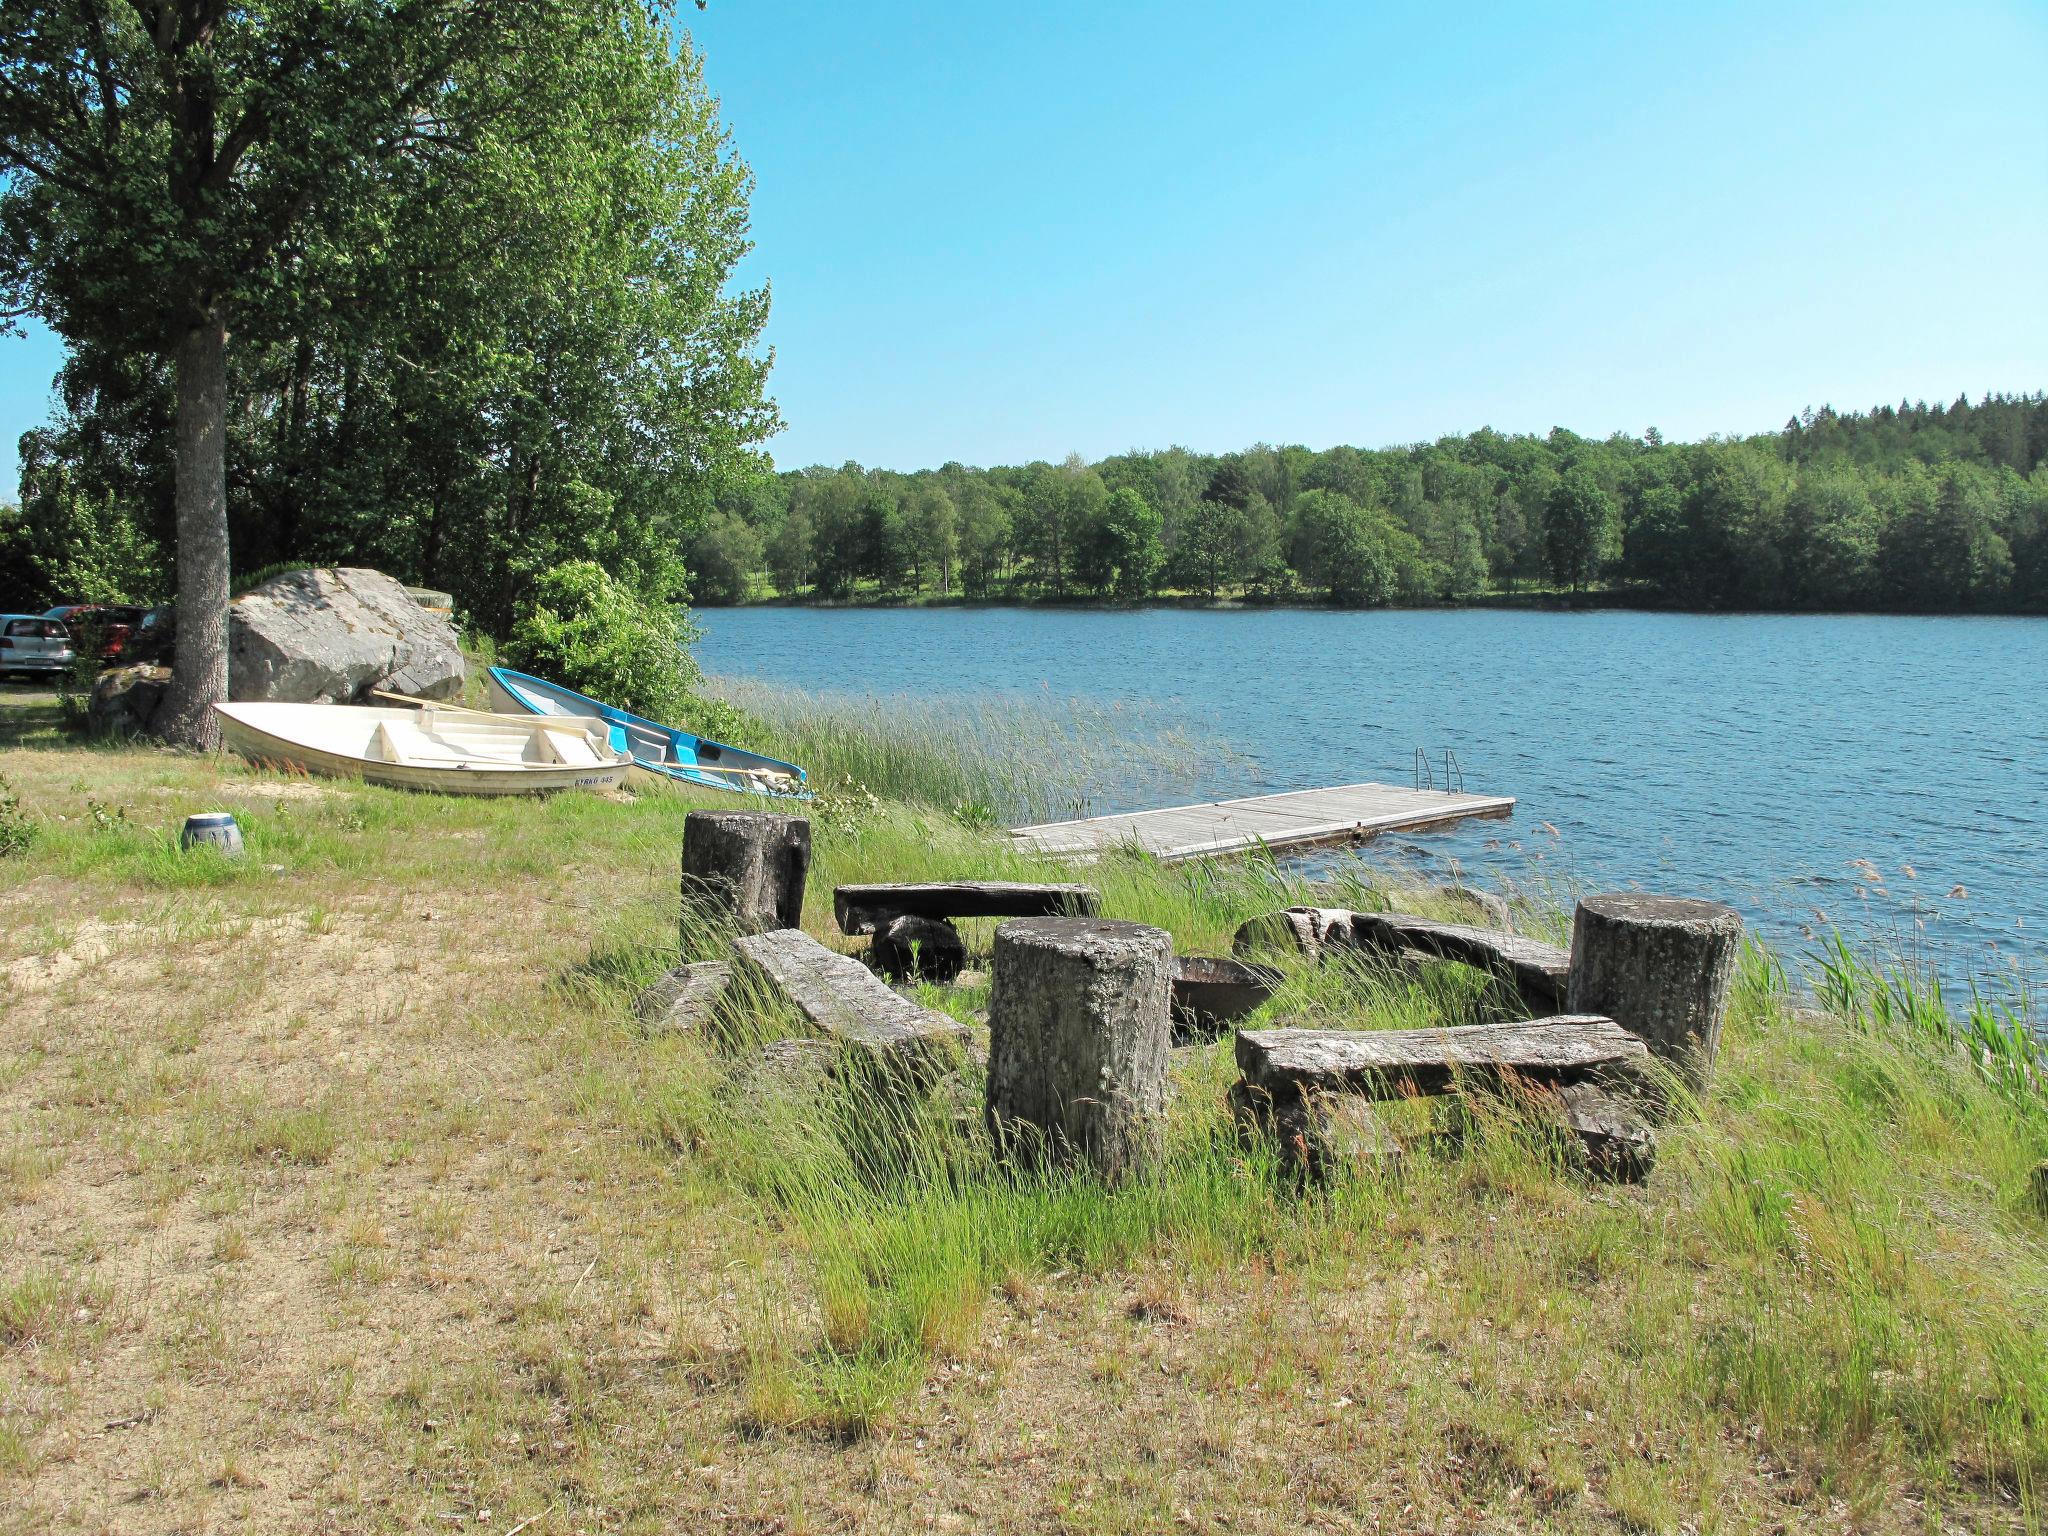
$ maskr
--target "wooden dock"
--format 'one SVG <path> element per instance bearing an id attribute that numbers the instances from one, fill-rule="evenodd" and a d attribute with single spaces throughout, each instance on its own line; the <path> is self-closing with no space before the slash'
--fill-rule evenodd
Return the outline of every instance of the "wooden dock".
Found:
<path id="1" fill-rule="evenodd" d="M 1164 861 L 1243 853 L 1261 845 L 1276 850 L 1363 841 L 1388 831 L 1414 831 L 1444 826 L 1464 819 L 1508 816 L 1516 802 L 1513 798 L 1413 789 L 1375 783 L 1363 783 L 1098 817 L 1017 828 L 1010 834 L 1041 853 L 1089 859 L 1108 849 L 1134 846 Z"/>

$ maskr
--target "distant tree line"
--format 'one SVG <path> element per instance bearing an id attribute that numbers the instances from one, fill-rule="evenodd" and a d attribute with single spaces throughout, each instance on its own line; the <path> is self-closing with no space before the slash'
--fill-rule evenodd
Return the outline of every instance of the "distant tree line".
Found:
<path id="1" fill-rule="evenodd" d="M 1806 410 L 1774 434 L 1680 444 L 1644 437 L 1506 436 L 1490 430 L 1382 450 L 1261 446 L 1219 457 L 1175 449 L 983 469 L 954 464 L 910 475 L 849 465 L 788 471 L 721 499 L 688 548 L 694 597 L 701 604 L 736 603 L 771 593 L 786 600 L 1019 599 L 1140 601 L 1167 593 L 1362 606 L 1457 603 L 1515 590 L 1625 588 L 1653 601 L 1708 608 L 2048 611 L 2048 395 L 1886 406 L 1866 413 Z"/>

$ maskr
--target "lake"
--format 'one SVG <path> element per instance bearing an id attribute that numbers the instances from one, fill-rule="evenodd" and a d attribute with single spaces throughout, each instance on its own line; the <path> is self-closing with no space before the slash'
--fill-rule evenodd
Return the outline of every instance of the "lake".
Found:
<path id="1" fill-rule="evenodd" d="M 1415 749 L 1454 750 L 1469 789 L 1519 797 L 1514 819 L 1373 844 L 1365 858 L 1585 889 L 1630 887 L 1728 900 L 1795 957 L 1830 925 L 1921 953 L 1951 978 L 1999 972 L 2048 975 L 2048 620 L 1885 616 L 1719 616 L 1634 612 L 758 608 L 702 611 L 704 669 L 824 691 L 939 696 L 1035 692 L 1100 701 L 1148 701 L 1235 748 L 1195 785 L 1205 797 L 1371 780 L 1413 783 Z M 1105 784 L 1096 810 L 1138 809 Z"/>

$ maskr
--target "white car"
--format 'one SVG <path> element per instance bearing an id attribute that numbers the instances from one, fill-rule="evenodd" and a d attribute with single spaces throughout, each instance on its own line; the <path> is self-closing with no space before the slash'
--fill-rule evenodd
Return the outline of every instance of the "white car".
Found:
<path id="1" fill-rule="evenodd" d="M 75 656 L 68 629 L 62 622 L 39 616 L 16 614 L 0 614 L 0 678 L 10 674 L 29 675 L 62 673 L 71 667 Z"/>

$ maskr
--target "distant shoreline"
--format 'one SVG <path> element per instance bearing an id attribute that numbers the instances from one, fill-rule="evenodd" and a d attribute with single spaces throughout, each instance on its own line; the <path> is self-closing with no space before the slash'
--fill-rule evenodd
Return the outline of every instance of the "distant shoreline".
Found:
<path id="1" fill-rule="evenodd" d="M 2032 608 L 1708 607 L 1661 600 L 1654 594 L 1636 590 L 1585 592 L 1575 596 L 1552 593 L 1503 593 L 1431 604 L 1344 605 L 1304 600 L 1299 596 L 1264 598 L 1153 597 L 1134 603 L 1081 595 L 980 597 L 944 596 L 751 599 L 742 603 L 690 604 L 695 612 L 771 608 L 818 611 L 846 610 L 1007 609 L 1126 612 L 1159 611 L 1267 612 L 1280 611 L 1351 613 L 1495 610 L 1566 613 L 1586 611 L 1632 611 L 1712 617 L 1859 617 L 2048 618 L 2048 611 Z"/>

